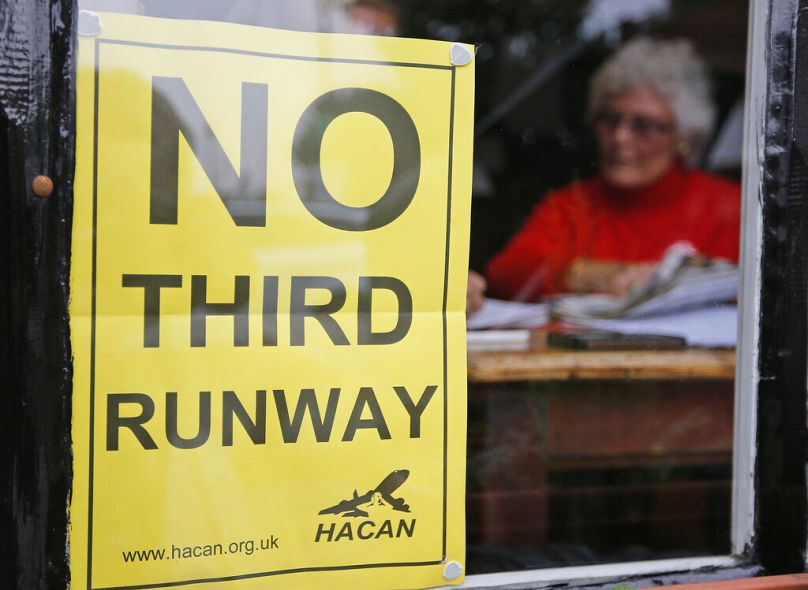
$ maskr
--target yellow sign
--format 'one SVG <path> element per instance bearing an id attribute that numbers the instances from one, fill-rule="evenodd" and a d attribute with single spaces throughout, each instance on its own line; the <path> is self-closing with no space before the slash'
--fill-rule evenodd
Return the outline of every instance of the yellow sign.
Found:
<path id="1" fill-rule="evenodd" d="M 103 13 L 100 36 L 80 38 L 78 86 L 78 148 L 70 309 L 74 357 L 74 468 L 70 547 L 73 589 L 200 588 L 419 588 L 460 582 L 464 553 L 465 410 L 465 302 L 471 169 L 473 65 L 452 65 L 452 50 L 470 57 L 469 48 L 429 41 L 291 32 L 212 22 L 187 23 Z"/>

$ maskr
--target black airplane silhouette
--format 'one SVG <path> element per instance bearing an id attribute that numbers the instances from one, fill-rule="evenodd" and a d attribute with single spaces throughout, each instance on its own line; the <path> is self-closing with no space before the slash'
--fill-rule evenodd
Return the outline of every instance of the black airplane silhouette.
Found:
<path id="1" fill-rule="evenodd" d="M 340 514 L 344 517 L 368 517 L 369 513 L 358 507 L 365 504 L 380 505 L 386 504 L 396 511 L 409 512 L 409 507 L 403 498 L 393 498 L 391 494 L 404 483 L 409 475 L 409 470 L 395 470 L 388 475 L 375 489 L 369 490 L 361 496 L 354 490 L 352 499 L 343 500 L 331 507 L 321 510 L 318 514 Z"/>

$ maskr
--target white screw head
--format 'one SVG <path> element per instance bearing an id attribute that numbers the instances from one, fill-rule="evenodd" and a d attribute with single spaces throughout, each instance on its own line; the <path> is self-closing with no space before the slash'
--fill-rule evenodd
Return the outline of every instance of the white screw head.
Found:
<path id="1" fill-rule="evenodd" d="M 80 10 L 78 18 L 78 31 L 79 35 L 87 37 L 94 37 L 100 35 L 102 31 L 101 21 L 99 15 L 86 10 Z"/>
<path id="2" fill-rule="evenodd" d="M 451 57 L 451 63 L 456 66 L 464 66 L 470 63 L 473 56 L 467 47 L 459 43 L 456 43 L 452 45 L 450 53 Z"/>
<path id="3" fill-rule="evenodd" d="M 455 561 L 450 561 L 445 565 L 443 575 L 444 579 L 448 581 L 455 580 L 460 577 L 463 572 L 463 566 L 459 563 Z"/>

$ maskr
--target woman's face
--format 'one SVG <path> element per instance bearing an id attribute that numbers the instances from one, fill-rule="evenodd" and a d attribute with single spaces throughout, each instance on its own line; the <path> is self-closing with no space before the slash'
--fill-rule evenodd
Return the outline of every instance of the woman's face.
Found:
<path id="1" fill-rule="evenodd" d="M 600 171 L 608 183 L 620 189 L 638 189 L 650 185 L 664 174 L 676 158 L 676 148 L 678 141 L 673 114 L 666 99 L 652 89 L 642 87 L 613 95 L 607 99 L 595 119 L 595 129 L 599 146 Z"/>

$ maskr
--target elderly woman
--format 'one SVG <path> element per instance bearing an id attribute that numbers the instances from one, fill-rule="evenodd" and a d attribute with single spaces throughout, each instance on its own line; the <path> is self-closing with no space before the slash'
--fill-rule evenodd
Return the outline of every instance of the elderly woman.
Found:
<path id="1" fill-rule="evenodd" d="M 625 292 L 634 280 L 643 278 L 673 242 L 688 241 L 701 255 L 737 261 L 740 219 L 739 187 L 733 183 L 688 167 L 710 133 L 714 117 L 705 66 L 686 41 L 656 41 L 640 37 L 624 46 L 594 74 L 590 84 L 589 111 L 599 146 L 599 174 L 588 180 L 575 182 L 543 199 L 530 215 L 522 229 L 488 265 L 486 276 L 490 296 L 527 301 L 558 292 Z M 485 284 L 479 275 L 472 274 L 469 285 L 469 308 L 475 308 Z"/>

